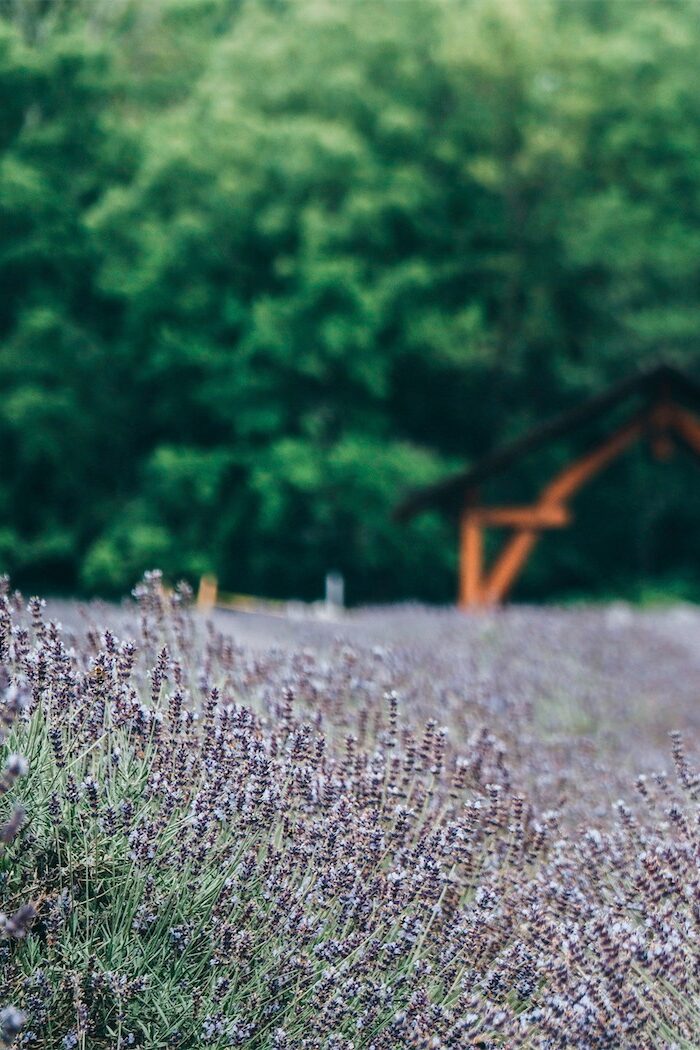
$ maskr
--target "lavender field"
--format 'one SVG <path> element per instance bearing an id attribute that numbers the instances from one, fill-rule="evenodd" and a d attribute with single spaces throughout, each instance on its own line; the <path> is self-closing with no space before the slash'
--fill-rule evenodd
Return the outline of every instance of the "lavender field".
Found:
<path id="1" fill-rule="evenodd" d="M 185 590 L 167 598 L 153 575 L 145 580 L 132 607 L 90 607 L 30 602 L 5 590 L 0 603 L 3 751 L 0 899 L 3 929 L 0 1021 L 5 1043 L 40 1050 L 226 1047 L 331 1050 L 414 1048 L 688 1048 L 700 1046 L 700 776 L 696 771 L 700 717 L 700 614 L 688 606 L 638 613 L 621 606 L 568 610 L 518 608 L 480 615 L 404 607 L 348 613 L 335 623 L 217 612 L 209 621 L 189 609 Z"/>

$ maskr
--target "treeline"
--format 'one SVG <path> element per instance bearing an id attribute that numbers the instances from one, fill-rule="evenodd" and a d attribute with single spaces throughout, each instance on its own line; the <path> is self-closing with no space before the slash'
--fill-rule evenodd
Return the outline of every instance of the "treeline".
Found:
<path id="1" fill-rule="evenodd" d="M 688 366 L 697 359 L 700 324 L 700 6 L 611 0 L 373 0 L 17 0 L 0 8 L 0 564 L 24 587 L 118 594 L 153 564 L 172 576 L 214 571 L 229 590 L 283 596 L 318 597 L 327 568 L 345 572 L 350 600 L 451 599 L 455 553 L 451 525 L 429 515 L 404 528 L 391 522 L 392 507 L 405 491 L 475 459 L 493 445 L 659 354 Z M 692 581 L 700 522 L 700 481 L 683 462 L 660 473 L 641 456 L 631 456 L 582 508 L 579 526 L 544 543 L 521 588 L 525 596 L 628 589 L 642 576 Z"/>

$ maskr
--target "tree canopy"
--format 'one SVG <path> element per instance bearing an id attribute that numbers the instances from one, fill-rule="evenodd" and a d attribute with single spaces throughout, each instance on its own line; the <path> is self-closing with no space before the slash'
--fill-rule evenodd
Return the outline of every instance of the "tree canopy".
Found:
<path id="1" fill-rule="evenodd" d="M 455 551 L 450 523 L 430 514 L 402 529 L 391 520 L 392 508 L 406 490 L 474 461 L 493 445 L 659 355 L 690 368 L 696 360 L 700 294 L 700 7 L 692 4 L 570 0 L 382 0 L 370 4 L 312 0 L 19 0 L 0 9 L 0 342 L 0 565 L 26 586 L 109 594 L 123 592 L 144 569 L 156 564 L 172 576 L 214 571 L 226 589 L 278 596 L 317 597 L 326 569 L 343 570 L 351 601 L 452 598 Z M 700 524 L 700 485 L 683 462 L 661 474 L 641 456 L 631 456 L 596 491 L 596 506 L 611 509 L 544 544 L 521 589 L 528 596 L 597 591 L 612 579 L 621 590 L 644 574 L 700 579 L 692 538 Z M 642 507 L 635 522 L 620 504 Z"/>

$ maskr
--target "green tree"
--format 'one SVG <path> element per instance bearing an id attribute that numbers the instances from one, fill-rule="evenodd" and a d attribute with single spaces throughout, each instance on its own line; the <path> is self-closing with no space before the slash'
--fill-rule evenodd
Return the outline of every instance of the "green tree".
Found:
<path id="1" fill-rule="evenodd" d="M 317 596 L 326 569 L 343 568 L 353 600 L 381 600 L 416 595 L 444 601 L 453 595 L 454 546 L 449 523 L 428 518 L 402 530 L 391 522 L 392 507 L 405 489 L 430 481 L 661 353 L 692 366 L 697 312 L 700 100 L 693 84 L 700 15 L 692 5 L 543 0 L 411 0 L 363 5 L 314 0 L 126 0 L 114 3 L 22 1 L 0 16 L 0 376 L 3 384 L 0 560 L 21 582 L 117 593 L 151 563 L 173 575 L 215 571 L 226 588 L 279 595 Z M 523 593 L 592 588 L 616 570 L 622 585 L 640 570 L 686 571 L 693 555 L 666 538 L 686 487 L 679 470 L 662 481 L 631 457 L 612 486 L 595 489 L 598 524 L 544 544 Z M 664 504 L 640 524 L 621 522 L 612 505 L 621 488 L 636 499 L 652 481 Z M 525 497 L 566 448 L 514 479 Z"/>

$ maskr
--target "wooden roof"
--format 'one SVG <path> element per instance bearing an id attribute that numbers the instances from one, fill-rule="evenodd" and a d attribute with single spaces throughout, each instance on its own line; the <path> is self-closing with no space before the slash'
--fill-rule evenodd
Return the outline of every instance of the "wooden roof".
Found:
<path id="1" fill-rule="evenodd" d="M 629 399 L 641 396 L 651 402 L 662 395 L 681 400 L 689 399 L 700 402 L 700 383 L 682 370 L 667 364 L 658 364 L 650 368 L 636 372 L 599 394 L 535 427 L 519 438 L 492 451 L 472 467 L 435 484 L 410 493 L 396 509 L 395 518 L 403 523 L 428 508 L 452 513 L 460 509 L 469 490 L 500 473 L 523 456 L 600 416 Z"/>

